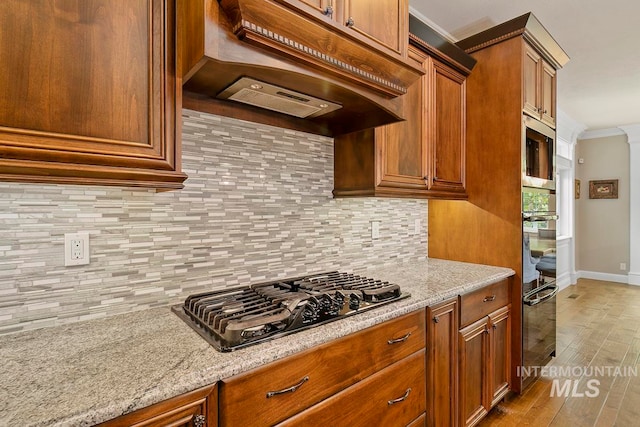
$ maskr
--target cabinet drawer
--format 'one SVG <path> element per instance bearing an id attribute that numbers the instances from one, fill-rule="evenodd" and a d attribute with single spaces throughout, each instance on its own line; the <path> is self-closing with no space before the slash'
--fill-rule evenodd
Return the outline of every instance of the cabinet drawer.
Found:
<path id="1" fill-rule="evenodd" d="M 425 360 L 425 351 L 423 350 L 403 360 L 394 364 L 364 380 L 280 424 L 279 427 L 308 426 L 315 426 L 326 425 L 328 420 L 335 420 L 335 425 L 356 426 L 405 426 L 411 423 L 425 411 L 426 401 L 425 391 L 426 383 L 424 372 Z"/>
<path id="2" fill-rule="evenodd" d="M 489 285 L 467 294 L 461 295 L 460 300 L 460 327 L 463 327 L 485 316 L 499 308 L 509 304 L 509 279 L 505 280 Z"/>
<path id="3" fill-rule="evenodd" d="M 426 427 L 426 414 L 423 414 L 421 415 L 407 426 L 408 427 Z"/>
<path id="4" fill-rule="evenodd" d="M 419 311 L 384 323 L 272 363 L 252 371 L 225 380 L 220 386 L 220 426 L 235 426 L 272 425 L 285 419 L 336 393 L 386 367 L 424 348 L 425 344 L 425 320 L 423 311 Z M 289 389 L 298 384 L 302 384 L 294 390 L 267 397 L 267 393 Z"/>

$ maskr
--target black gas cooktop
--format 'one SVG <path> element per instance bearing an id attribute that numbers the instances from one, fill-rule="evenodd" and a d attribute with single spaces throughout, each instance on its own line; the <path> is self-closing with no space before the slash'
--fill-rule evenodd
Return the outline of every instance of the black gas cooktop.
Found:
<path id="1" fill-rule="evenodd" d="M 183 304 L 172 307 L 173 311 L 217 349 L 221 351 L 230 351 L 302 330 L 372 309 L 382 305 L 411 296 L 401 291 L 398 285 L 353 274 L 334 271 L 325 273 L 197 294 L 188 297 Z"/>

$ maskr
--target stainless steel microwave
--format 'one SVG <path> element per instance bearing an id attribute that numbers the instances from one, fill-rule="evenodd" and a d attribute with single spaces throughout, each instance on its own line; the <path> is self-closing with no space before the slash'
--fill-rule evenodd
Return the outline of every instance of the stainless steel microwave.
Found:
<path id="1" fill-rule="evenodd" d="M 555 131 L 537 120 L 524 116 L 524 134 L 522 152 L 523 153 L 522 166 L 522 182 L 523 186 L 555 190 L 555 175 L 556 171 L 555 158 L 556 153 L 555 138 Z"/>

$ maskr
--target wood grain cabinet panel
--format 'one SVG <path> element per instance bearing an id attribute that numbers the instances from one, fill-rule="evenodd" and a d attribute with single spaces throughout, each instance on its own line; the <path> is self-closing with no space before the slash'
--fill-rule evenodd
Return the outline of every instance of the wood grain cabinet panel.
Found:
<path id="1" fill-rule="evenodd" d="M 460 326 L 463 327 L 484 317 L 496 310 L 509 304 L 510 299 L 509 288 L 509 278 L 489 285 L 460 296 L 460 301 L 461 306 L 460 311 L 461 315 Z"/>
<path id="2" fill-rule="evenodd" d="M 488 413 L 487 404 L 488 383 L 489 351 L 490 345 L 487 318 L 484 318 L 460 330 L 459 335 L 459 422 L 459 426 L 471 426 L 476 424 Z"/>
<path id="3" fill-rule="evenodd" d="M 511 383 L 510 377 L 511 363 L 510 355 L 511 335 L 510 304 L 498 309 L 477 321 L 461 329 L 459 333 L 459 425 L 469 427 L 477 424 L 509 391 Z"/>
<path id="4" fill-rule="evenodd" d="M 554 129 L 556 125 L 556 69 L 551 65 L 532 47 L 528 44 L 525 44 L 523 66 L 523 111 L 527 114 L 541 121 Z"/>
<path id="5" fill-rule="evenodd" d="M 180 86 L 175 74 L 175 0 L 43 0 L 31 1 L 7 0 L 0 3 L 0 56 L 2 60 L 0 86 L 0 179 L 43 182 L 142 186 L 162 189 L 181 188 L 186 176 L 180 172 L 179 121 Z"/>
<path id="6" fill-rule="evenodd" d="M 428 70 L 431 74 L 429 89 L 428 92 L 434 92 L 433 101 L 430 107 L 434 111 L 427 111 L 428 116 L 427 127 L 429 134 L 432 160 L 430 164 L 431 170 L 429 180 L 429 190 L 465 196 L 465 125 L 466 121 L 465 104 L 466 85 L 465 76 L 442 63 L 433 59 Z"/>
<path id="7" fill-rule="evenodd" d="M 335 179 L 333 192 L 335 197 L 370 196 L 456 199 L 465 199 L 465 105 L 466 95 L 465 76 L 411 44 L 409 48 L 409 59 L 421 64 L 427 73 L 410 87 L 402 102 L 405 121 L 360 132 L 335 137 L 334 156 Z"/>
<path id="8" fill-rule="evenodd" d="M 511 354 L 510 350 L 511 342 L 511 327 L 510 306 L 506 306 L 489 315 L 489 322 L 491 329 L 491 347 L 490 351 L 491 375 L 491 407 L 495 406 L 508 392 L 511 384 L 511 375 L 510 371 L 511 359 Z"/>
<path id="9" fill-rule="evenodd" d="M 425 354 L 424 349 L 374 374 L 360 382 L 278 425 L 282 427 L 334 425 L 339 426 L 404 426 L 409 424 L 425 411 L 425 379 L 424 374 Z"/>
<path id="10" fill-rule="evenodd" d="M 408 33 L 408 0 L 378 0 L 374 2 L 367 0 L 342 0 L 344 9 L 342 16 L 345 25 L 366 37 L 373 42 L 403 57 L 407 57 Z"/>
<path id="11" fill-rule="evenodd" d="M 272 363 L 252 371 L 241 374 L 223 381 L 220 386 L 220 426 L 260 426 L 276 424 L 396 362 L 424 348 L 425 344 L 425 326 L 424 311 L 407 315 Z M 420 414 L 415 413 L 409 422 Z"/>
<path id="12" fill-rule="evenodd" d="M 428 424 L 432 426 L 443 426 L 456 425 L 457 411 L 458 382 L 457 365 L 458 333 L 458 303 L 457 298 L 427 308 L 427 356 L 426 367 L 427 389 L 427 416 Z"/>
<path id="13" fill-rule="evenodd" d="M 205 387 L 142 409 L 100 424 L 99 427 L 211 427 L 217 427 L 217 386 Z"/>

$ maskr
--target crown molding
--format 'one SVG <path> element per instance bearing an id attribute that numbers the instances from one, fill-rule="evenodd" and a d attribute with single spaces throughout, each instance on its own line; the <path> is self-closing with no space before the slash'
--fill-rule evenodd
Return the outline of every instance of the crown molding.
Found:
<path id="1" fill-rule="evenodd" d="M 625 131 L 618 127 L 612 128 L 591 130 L 587 130 L 582 132 L 578 135 L 578 139 L 582 140 L 591 139 L 604 138 L 614 136 L 626 135 Z"/>
<path id="2" fill-rule="evenodd" d="M 455 44 L 457 40 L 449 33 L 437 24 L 423 14 L 417 10 L 413 6 L 409 6 L 409 13 L 440 34 L 443 37 L 453 44 Z"/>
<path id="3" fill-rule="evenodd" d="M 575 145 L 580 134 L 584 132 L 587 127 L 582 123 L 574 119 L 561 109 L 557 108 L 557 137 L 572 145 Z"/>
<path id="4" fill-rule="evenodd" d="M 632 124 L 634 125 L 619 126 L 619 128 L 627 134 L 629 144 L 639 144 L 640 142 L 640 124 Z"/>

